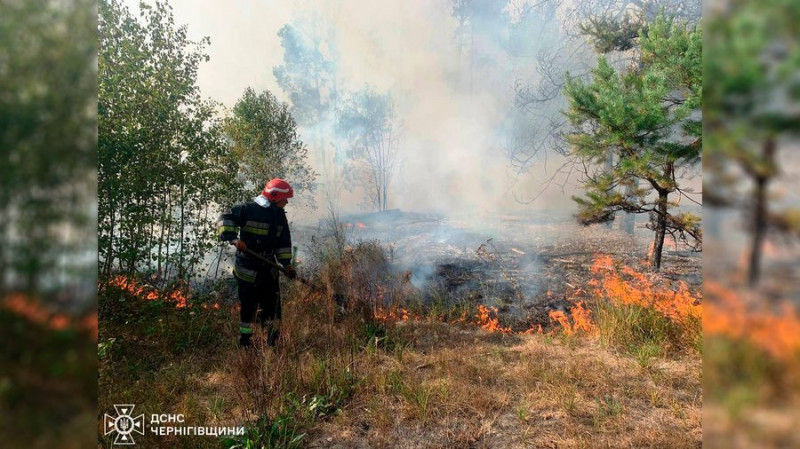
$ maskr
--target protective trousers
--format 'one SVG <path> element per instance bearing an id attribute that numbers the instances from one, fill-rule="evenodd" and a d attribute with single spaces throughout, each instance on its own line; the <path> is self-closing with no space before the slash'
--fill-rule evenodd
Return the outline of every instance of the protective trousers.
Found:
<path id="1" fill-rule="evenodd" d="M 259 322 L 266 332 L 267 336 L 267 343 L 271 346 L 275 345 L 279 337 L 278 323 L 281 318 L 281 312 L 280 289 L 278 279 L 278 271 L 274 269 L 260 269 L 253 283 L 237 278 L 238 284 L 238 294 L 240 302 L 240 346 L 250 346 L 253 332 L 253 324 L 259 317 Z M 260 307 L 260 316 L 258 313 Z"/>

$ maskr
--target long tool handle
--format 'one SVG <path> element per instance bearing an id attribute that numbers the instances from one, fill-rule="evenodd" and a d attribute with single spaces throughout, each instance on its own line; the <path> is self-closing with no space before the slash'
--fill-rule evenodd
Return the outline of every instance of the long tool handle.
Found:
<path id="1" fill-rule="evenodd" d="M 277 263 L 264 257 L 248 248 L 244 249 L 247 254 L 268 265 L 282 272 L 288 276 L 289 274 L 289 270 Z M 312 283 L 306 279 L 296 275 L 295 279 L 316 291 L 323 292 L 323 290 L 318 286 Z"/>

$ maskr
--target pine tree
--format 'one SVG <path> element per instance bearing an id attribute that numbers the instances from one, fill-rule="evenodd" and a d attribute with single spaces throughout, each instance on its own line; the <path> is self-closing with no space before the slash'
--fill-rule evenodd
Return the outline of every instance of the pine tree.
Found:
<path id="1" fill-rule="evenodd" d="M 573 197 L 579 207 L 578 222 L 585 225 L 610 221 L 616 211 L 650 214 L 651 222 L 649 226 L 655 233 L 651 262 L 655 271 L 660 269 L 664 238 L 668 234 L 699 247 L 703 239 L 698 217 L 689 213 L 672 214 L 670 210 L 675 204 L 670 201 L 670 195 L 685 192 L 680 183 L 680 170 L 699 163 L 702 144 L 699 117 L 700 96 L 702 92 L 702 48 L 700 28 L 676 21 L 662 14 L 640 34 L 641 52 L 638 66 L 623 72 L 616 69 L 601 55 L 588 83 L 568 76 L 564 92 L 570 105 L 566 113 L 574 130 L 568 137 L 573 153 L 586 167 L 585 197 Z M 615 163 L 609 169 L 604 165 L 611 155 Z M 638 186 L 620 193 L 619 186 Z"/>
<path id="2" fill-rule="evenodd" d="M 712 199 L 717 206 L 741 209 L 747 213 L 751 237 L 748 273 L 749 284 L 754 285 L 759 282 L 763 244 L 770 230 L 785 235 L 800 236 L 800 208 L 785 207 L 780 210 L 770 210 L 771 187 L 781 174 L 779 156 L 783 137 L 796 133 L 800 126 L 800 50 L 797 45 L 796 29 L 800 19 L 800 5 L 794 0 L 769 0 L 762 2 L 733 0 L 725 10 L 713 10 L 706 44 L 710 50 L 706 62 L 707 77 L 715 80 L 706 87 L 704 99 L 705 117 L 709 142 L 704 169 L 708 175 L 704 179 L 704 196 Z"/>

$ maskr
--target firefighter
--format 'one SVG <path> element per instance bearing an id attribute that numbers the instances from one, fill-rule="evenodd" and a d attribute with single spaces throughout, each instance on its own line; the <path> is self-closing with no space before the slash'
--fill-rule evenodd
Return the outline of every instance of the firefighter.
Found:
<path id="1" fill-rule="evenodd" d="M 292 279 L 296 277 L 296 272 L 292 264 L 292 248 L 290 231 L 284 207 L 293 196 L 293 190 L 288 182 L 276 178 L 267 182 L 262 192 L 252 201 L 235 205 L 229 212 L 221 215 L 219 221 L 219 239 L 234 244 L 237 250 L 234 268 L 234 275 L 237 281 L 240 306 L 240 346 L 247 347 L 252 345 L 253 324 L 260 306 L 260 324 L 266 332 L 268 345 L 274 346 L 279 338 L 279 325 L 281 317 L 280 289 L 278 279 L 279 273 L 277 269 L 267 266 L 245 252 L 248 249 L 271 260 L 275 260 L 287 269 L 286 275 Z"/>

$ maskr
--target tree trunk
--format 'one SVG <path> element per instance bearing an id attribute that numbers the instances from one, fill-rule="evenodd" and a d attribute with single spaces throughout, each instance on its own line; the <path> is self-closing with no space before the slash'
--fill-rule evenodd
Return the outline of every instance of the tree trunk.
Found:
<path id="1" fill-rule="evenodd" d="M 160 221 L 158 241 L 157 258 L 157 268 L 156 272 L 159 279 L 161 279 L 163 275 L 162 268 L 162 254 L 164 243 L 164 236 L 166 228 L 165 224 L 165 220 L 166 209 L 163 209 L 161 214 Z"/>
<path id="2" fill-rule="evenodd" d="M 109 218 L 110 222 L 109 227 L 108 243 L 106 246 L 106 259 L 104 262 L 103 272 L 104 276 L 104 280 L 110 279 L 112 268 L 113 270 L 114 250 L 113 252 L 116 221 L 116 204 L 112 200 L 109 209 Z M 106 285 L 103 282 L 102 286 Z"/>
<path id="3" fill-rule="evenodd" d="M 767 229 L 768 200 L 767 195 L 767 190 L 768 184 L 774 173 L 773 169 L 774 163 L 775 142 L 773 138 L 768 138 L 762 149 L 762 165 L 761 170 L 757 170 L 754 177 L 755 185 L 754 196 L 755 201 L 753 213 L 753 237 L 750 256 L 748 278 L 749 286 L 754 286 L 758 283 L 761 273 L 760 271 L 764 240 Z"/>
<path id="4" fill-rule="evenodd" d="M 766 230 L 766 221 L 767 207 L 766 190 L 767 180 L 763 178 L 756 179 L 754 212 L 753 221 L 753 237 L 749 261 L 748 281 L 750 286 L 754 286 L 758 283 L 760 276 L 760 269 L 762 252 L 762 248 Z"/>
<path id="5" fill-rule="evenodd" d="M 186 200 L 185 195 L 185 182 L 183 173 L 181 173 L 180 198 L 180 239 L 178 245 L 179 250 L 178 273 L 178 279 L 184 279 L 185 272 L 184 271 L 184 262 L 185 250 L 184 246 L 185 230 L 186 223 L 185 222 L 185 204 Z"/>
<path id="6" fill-rule="evenodd" d="M 383 192 L 383 211 L 386 211 L 388 207 L 387 200 L 387 193 L 388 195 L 386 181 L 384 181 Z"/>
<path id="7" fill-rule="evenodd" d="M 165 206 L 166 213 L 165 216 L 165 223 L 161 224 L 166 227 L 164 241 L 165 250 L 164 263 L 164 276 L 158 280 L 159 284 L 159 289 L 163 289 L 167 279 L 169 280 L 173 264 L 170 264 L 171 238 L 172 234 L 173 214 L 173 206 L 171 190 L 167 189 L 167 202 Z"/>
<path id="8" fill-rule="evenodd" d="M 375 195 L 376 195 L 375 200 L 377 211 L 381 211 L 381 192 L 379 183 L 377 180 L 377 176 L 376 174 Z"/>
<path id="9" fill-rule="evenodd" d="M 614 157 L 612 152 L 609 152 L 604 165 L 605 170 L 608 174 L 613 171 L 613 163 Z M 609 230 L 613 229 L 614 220 L 612 220 L 605 222 L 605 228 Z M 613 215 L 616 216 L 616 213 Z"/>
<path id="10" fill-rule="evenodd" d="M 659 192 L 659 197 L 657 205 L 657 223 L 652 255 L 651 256 L 651 264 L 655 272 L 660 271 L 662 255 L 667 223 L 668 193 L 666 192 Z"/>

